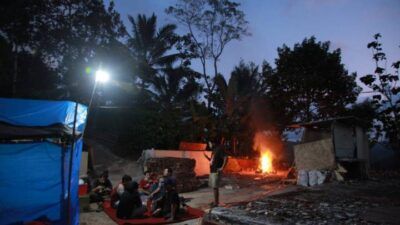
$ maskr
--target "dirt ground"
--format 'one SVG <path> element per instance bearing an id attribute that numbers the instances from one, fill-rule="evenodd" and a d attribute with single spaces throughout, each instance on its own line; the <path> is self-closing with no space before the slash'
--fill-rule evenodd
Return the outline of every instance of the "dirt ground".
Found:
<path id="1" fill-rule="evenodd" d="M 209 222 L 208 224 L 228 224 L 232 225 L 239 224 L 321 224 L 400 224 L 400 178 L 392 179 L 375 179 L 355 181 L 340 183 L 334 182 L 311 188 L 301 188 L 283 193 L 261 197 L 256 200 L 252 201 L 243 202 L 234 206 L 214 208 L 212 212 L 205 216 L 205 220 Z"/>
<path id="2" fill-rule="evenodd" d="M 220 190 L 220 200 L 223 205 L 227 205 L 234 204 L 238 202 L 249 201 L 265 196 L 266 194 L 290 190 L 298 187 L 287 187 L 280 182 L 280 177 L 279 175 L 266 178 L 259 175 L 255 176 L 256 175 L 229 175 L 227 174 L 223 176 L 222 182 L 222 186 Z M 125 174 L 131 175 L 137 182 L 142 176 L 142 171 L 139 165 L 134 161 L 123 159 L 111 153 L 109 149 L 103 144 L 93 141 L 89 141 L 95 152 L 93 159 L 95 163 L 94 167 L 98 171 L 108 170 L 110 179 L 113 184 L 118 183 L 122 176 Z M 179 194 L 190 201 L 186 203 L 192 207 L 201 209 L 207 211 L 209 208 L 209 203 L 212 202 L 213 194 L 212 189 L 205 187 L 193 192 Z M 80 224 L 89 225 L 116 225 L 104 212 L 96 212 L 95 209 L 97 208 L 96 204 L 91 204 L 91 212 L 82 212 L 80 215 Z M 201 224 L 201 220 L 192 220 L 176 224 L 185 224 L 192 225 Z M 205 185 L 207 182 L 207 178 L 203 178 L 202 181 Z"/>
<path id="3" fill-rule="evenodd" d="M 220 197 L 221 205 L 227 206 L 236 204 L 240 202 L 254 200 L 267 195 L 290 192 L 298 189 L 298 186 L 293 186 L 283 185 L 277 177 L 266 178 L 263 180 L 260 179 L 255 181 L 255 176 L 243 176 L 225 175 L 222 181 L 222 186 L 220 189 Z M 187 204 L 192 207 L 201 209 L 205 211 L 209 211 L 209 203 L 212 202 L 213 196 L 212 188 L 205 187 L 193 192 L 179 194 L 188 200 Z M 104 212 L 95 212 L 93 209 L 93 212 L 80 213 L 80 224 L 89 225 L 116 225 Z M 181 225 L 185 224 L 190 225 L 202 224 L 200 219 L 193 220 L 177 223 Z M 95 204 L 92 204 L 92 209 L 96 208 Z"/>
<path id="4" fill-rule="evenodd" d="M 400 224 L 400 172 L 394 177 L 382 177 L 376 174 L 368 180 L 350 181 L 342 183 L 333 182 L 316 187 L 305 188 L 291 184 L 285 184 L 280 175 L 264 177 L 260 175 L 239 175 L 227 174 L 223 176 L 220 192 L 221 207 L 213 208 L 210 212 L 209 205 L 212 200 L 212 189 L 205 187 L 193 192 L 179 194 L 188 200 L 187 204 L 192 207 L 199 208 L 208 213 L 203 220 L 198 219 L 175 224 L 197 225 L 203 222 L 211 224 L 294 224 L 298 225 L 305 224 Z M 98 170 L 109 169 L 110 178 L 114 185 L 124 174 L 130 174 L 136 181 L 142 177 L 140 166 L 135 162 L 121 159 L 109 153 L 107 149 L 97 146 L 97 157 L 99 162 L 96 166 Z M 90 211 L 80 214 L 80 224 L 87 225 L 114 225 L 115 223 L 103 212 Z M 207 178 L 200 180 L 206 185 Z"/>
<path id="5" fill-rule="evenodd" d="M 281 173 L 273 176 L 265 177 L 258 175 L 233 175 L 225 174 L 222 179 L 220 191 L 220 202 L 226 206 L 240 202 L 257 199 L 268 194 L 290 191 L 298 188 L 295 186 L 286 186 L 281 183 Z M 95 151 L 93 158 L 95 164 L 94 168 L 98 171 L 108 170 L 110 179 L 113 184 L 117 184 L 124 174 L 131 175 L 136 182 L 143 176 L 140 166 L 134 161 L 123 159 L 113 154 L 105 144 L 88 140 Z M 188 200 L 187 204 L 192 207 L 201 209 L 207 211 L 210 209 L 209 204 L 213 199 L 213 194 L 212 189 L 205 187 L 193 192 L 179 194 Z M 92 203 L 90 212 L 82 212 L 80 215 L 80 224 L 89 225 L 116 225 L 104 212 L 96 212 L 97 205 Z M 201 220 L 197 219 L 175 224 L 185 224 L 192 225 L 201 224 Z M 200 180 L 206 185 L 208 180 L 206 177 Z"/>

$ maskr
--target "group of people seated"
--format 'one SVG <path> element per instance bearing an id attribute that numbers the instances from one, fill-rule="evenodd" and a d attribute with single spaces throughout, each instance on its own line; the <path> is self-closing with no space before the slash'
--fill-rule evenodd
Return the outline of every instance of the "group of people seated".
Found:
<path id="1" fill-rule="evenodd" d="M 165 168 L 162 175 L 159 175 L 146 171 L 143 178 L 138 183 L 135 181 L 128 175 L 123 176 L 120 183 L 113 188 L 108 176 L 108 172 L 103 172 L 99 178 L 93 183 L 90 195 L 91 202 L 98 202 L 100 209 L 105 199 L 110 198 L 111 206 L 116 209 L 116 216 L 121 219 L 142 218 L 148 210 L 152 216 L 165 218 L 169 221 L 174 221 L 180 209 L 180 199 L 176 189 L 176 180 L 172 175 L 172 168 Z"/>

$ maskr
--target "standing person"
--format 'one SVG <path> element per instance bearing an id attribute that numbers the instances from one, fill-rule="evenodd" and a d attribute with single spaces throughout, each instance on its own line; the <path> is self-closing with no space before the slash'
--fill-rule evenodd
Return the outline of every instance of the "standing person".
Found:
<path id="1" fill-rule="evenodd" d="M 227 161 L 227 157 L 224 151 L 224 139 L 222 139 L 220 145 L 213 148 L 213 151 L 211 157 L 208 157 L 204 152 L 204 155 L 210 162 L 209 186 L 213 189 L 214 197 L 214 202 L 210 204 L 212 205 L 210 206 L 214 207 L 219 205 L 219 189 L 220 175 Z"/>

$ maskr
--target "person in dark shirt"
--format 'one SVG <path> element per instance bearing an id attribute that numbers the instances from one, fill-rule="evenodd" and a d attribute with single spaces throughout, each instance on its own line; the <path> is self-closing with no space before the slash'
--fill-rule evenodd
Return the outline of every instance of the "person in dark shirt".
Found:
<path id="1" fill-rule="evenodd" d="M 112 190 L 112 186 L 111 182 L 108 178 L 108 172 L 103 172 L 100 177 L 93 182 L 92 186 L 93 188 L 89 196 L 90 198 L 90 202 L 94 202 L 98 203 L 99 208 L 97 209 L 100 210 L 102 209 L 102 204 L 106 196 L 110 195 L 110 194 Z"/>
<path id="2" fill-rule="evenodd" d="M 138 191 L 138 184 L 135 182 L 130 182 L 125 185 L 125 190 L 121 197 L 120 196 L 120 201 L 117 208 L 116 216 L 121 219 L 125 219 L 138 218 L 142 217 L 146 211 L 146 207 L 143 206 L 142 203 L 139 192 Z"/>
<path id="3" fill-rule="evenodd" d="M 165 168 L 163 172 L 163 176 L 159 178 L 159 181 L 155 190 L 149 195 L 149 199 L 153 200 L 152 201 L 152 205 L 151 208 L 152 213 L 156 215 L 161 211 L 161 208 L 163 204 L 162 200 L 165 195 L 166 190 L 165 183 L 170 181 L 176 183 L 176 181 L 172 174 L 173 173 L 172 168 Z"/>
<path id="4" fill-rule="evenodd" d="M 176 183 L 174 179 L 167 179 L 165 184 L 166 188 L 166 192 L 163 201 L 163 205 L 162 212 L 163 216 L 167 219 L 167 222 L 171 222 L 176 220 L 176 217 L 180 209 L 180 199 L 178 194 L 176 190 Z"/>
<path id="5" fill-rule="evenodd" d="M 114 187 L 110 195 L 111 199 L 111 204 L 113 208 L 116 208 L 119 203 L 120 198 L 123 193 L 124 193 L 125 187 L 126 184 L 132 182 L 132 180 L 131 176 L 127 175 L 124 175 L 121 180 L 121 181 L 118 185 Z"/>
<path id="6" fill-rule="evenodd" d="M 210 161 L 210 166 L 209 185 L 212 189 L 213 188 L 214 197 L 214 201 L 211 205 L 214 207 L 219 205 L 219 192 L 220 174 L 225 166 L 227 159 L 225 152 L 224 153 L 223 138 L 220 145 L 213 148 L 213 151 L 211 157 L 208 157 L 204 152 L 204 156 Z"/>

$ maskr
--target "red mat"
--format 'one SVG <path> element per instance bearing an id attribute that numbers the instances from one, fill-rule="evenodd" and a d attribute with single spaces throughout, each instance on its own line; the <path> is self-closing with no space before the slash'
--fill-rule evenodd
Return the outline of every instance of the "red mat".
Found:
<path id="1" fill-rule="evenodd" d="M 199 218 L 203 216 L 204 212 L 201 210 L 189 207 L 187 207 L 186 212 L 185 214 L 179 214 L 177 220 L 172 222 L 168 222 L 163 218 L 147 217 L 150 216 L 146 213 L 147 218 L 139 219 L 125 219 L 127 220 L 117 218 L 116 215 L 116 209 L 112 208 L 109 201 L 107 201 L 103 203 L 104 211 L 112 220 L 114 220 L 117 224 L 122 225 L 136 225 L 140 224 L 144 225 L 151 224 L 166 224 L 180 222 L 193 219 Z"/>

